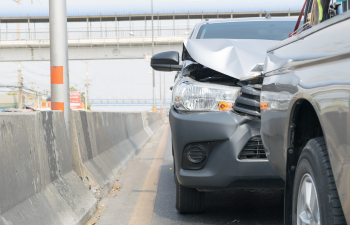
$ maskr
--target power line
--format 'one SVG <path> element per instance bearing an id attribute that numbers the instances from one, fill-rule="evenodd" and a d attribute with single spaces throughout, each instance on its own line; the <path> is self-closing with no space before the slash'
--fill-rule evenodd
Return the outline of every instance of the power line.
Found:
<path id="1" fill-rule="evenodd" d="M 22 66 L 22 69 L 26 70 L 28 72 L 32 73 L 34 75 L 46 77 L 50 77 L 50 74 L 39 74 L 35 72 L 33 72 L 33 70 L 27 68 L 29 67 L 23 66 Z M 76 78 L 82 80 L 80 81 L 84 81 L 84 79 L 80 77 L 79 76 L 74 74 L 71 74 L 69 75 L 73 77 L 71 78 Z"/>
<path id="2" fill-rule="evenodd" d="M 13 85 L 0 85 L 0 88 L 10 88 L 17 89 L 21 87 L 14 85 Z M 38 91 L 31 88 L 25 87 L 27 86 L 22 86 L 21 88 L 25 90 L 30 91 L 36 92 Z M 44 94 L 43 92 L 39 92 L 37 93 Z M 46 90 L 44 89 L 44 91 L 48 91 Z"/>

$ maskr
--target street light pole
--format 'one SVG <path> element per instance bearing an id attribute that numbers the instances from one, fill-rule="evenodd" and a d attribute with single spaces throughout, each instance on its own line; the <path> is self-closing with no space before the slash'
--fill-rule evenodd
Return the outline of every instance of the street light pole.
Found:
<path id="1" fill-rule="evenodd" d="M 85 99 L 85 107 L 87 112 L 88 108 L 88 84 L 89 86 L 88 80 L 89 82 L 88 77 L 88 62 L 86 59 L 86 84 Z"/>
<path id="2" fill-rule="evenodd" d="M 39 88 L 37 85 L 37 107 L 40 108 L 42 107 L 40 107 L 39 94 Z"/>
<path id="3" fill-rule="evenodd" d="M 21 66 L 21 61 L 18 61 L 18 108 L 21 109 L 23 108 L 22 95 L 22 81 Z"/>
<path id="4" fill-rule="evenodd" d="M 153 85 L 153 106 L 152 108 L 153 112 L 156 112 L 155 97 L 155 74 L 154 69 L 152 69 Z M 154 54 L 154 33 L 153 16 L 153 0 L 151 0 L 151 6 L 152 22 L 152 57 Z"/>
<path id="5" fill-rule="evenodd" d="M 21 109 L 22 109 L 23 102 L 22 101 L 22 82 L 21 65 L 21 61 L 18 61 L 18 108 Z M 20 40 L 20 25 L 21 24 L 17 23 L 17 40 Z M 19 5 L 19 0 L 16 0 L 16 4 Z"/>
<path id="6" fill-rule="evenodd" d="M 50 58 L 51 80 L 51 110 L 62 110 L 64 114 L 64 117 L 66 125 L 67 135 L 70 141 L 71 138 L 70 115 L 70 100 L 69 79 L 68 56 L 67 24 L 67 19 L 66 0 L 49 0 L 49 12 L 50 34 Z"/>

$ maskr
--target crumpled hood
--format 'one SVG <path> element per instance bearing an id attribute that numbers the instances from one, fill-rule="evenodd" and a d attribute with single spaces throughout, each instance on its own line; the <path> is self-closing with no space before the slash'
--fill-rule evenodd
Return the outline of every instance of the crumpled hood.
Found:
<path id="1" fill-rule="evenodd" d="M 230 39 L 190 39 L 185 41 L 184 40 L 184 45 L 192 58 L 197 62 L 203 65 L 219 72 L 238 79 L 248 76 L 250 72 L 257 63 L 264 63 L 267 49 L 271 46 L 279 42 L 279 41 L 268 40 L 246 39 L 236 40 Z"/>

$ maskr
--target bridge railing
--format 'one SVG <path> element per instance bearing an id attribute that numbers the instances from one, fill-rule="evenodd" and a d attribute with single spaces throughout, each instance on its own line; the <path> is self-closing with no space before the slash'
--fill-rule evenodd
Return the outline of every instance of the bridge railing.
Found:
<path id="1" fill-rule="evenodd" d="M 148 37 L 152 37 L 152 30 L 151 26 L 115 26 L 113 27 L 86 27 L 68 28 L 68 39 L 85 39 L 108 38 L 127 38 Z M 34 29 L 0 29 L 0 40 L 46 40 L 50 39 L 50 35 L 49 28 L 38 28 Z M 176 26 L 154 26 L 154 37 L 169 36 L 188 36 L 192 29 L 193 29 L 193 25 L 180 25 Z"/>
<path id="2" fill-rule="evenodd" d="M 153 103 L 153 100 L 151 99 L 88 99 L 88 103 L 91 104 L 144 104 Z M 156 103 L 164 104 L 164 100 L 162 99 L 156 99 Z M 167 104 L 171 102 L 171 99 L 167 98 L 168 99 L 165 99 Z"/>

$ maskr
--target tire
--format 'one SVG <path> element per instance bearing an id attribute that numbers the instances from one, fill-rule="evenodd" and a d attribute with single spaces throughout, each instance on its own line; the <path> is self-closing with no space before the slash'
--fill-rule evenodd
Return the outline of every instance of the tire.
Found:
<path id="1" fill-rule="evenodd" d="M 175 173 L 176 193 L 176 208 L 180 214 L 191 214 L 200 213 L 204 211 L 205 205 L 205 193 L 203 192 L 199 192 L 197 189 L 193 188 L 188 188 L 183 186 L 179 183 Z"/>
<path id="2" fill-rule="evenodd" d="M 298 162 L 295 174 L 293 190 L 292 217 L 293 225 L 301 224 L 301 220 L 309 220 L 314 217 L 314 221 L 319 220 L 321 225 L 337 225 L 346 224 L 345 218 L 343 212 L 334 179 L 328 155 L 327 148 L 324 138 L 322 137 L 312 139 L 307 143 L 300 156 Z M 310 207 L 306 205 L 315 205 L 312 210 L 315 213 L 310 213 Z M 312 202 L 308 204 L 304 204 L 304 201 Z M 316 212 L 318 207 L 319 217 Z M 316 195 L 316 199 L 312 197 Z M 311 199 L 310 201 L 306 199 Z"/>

